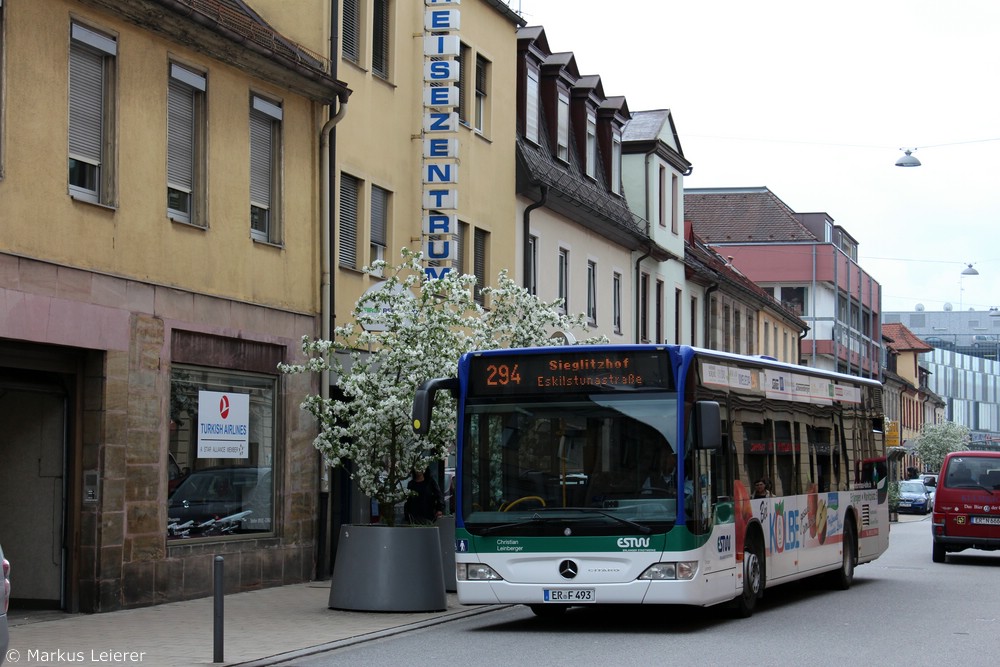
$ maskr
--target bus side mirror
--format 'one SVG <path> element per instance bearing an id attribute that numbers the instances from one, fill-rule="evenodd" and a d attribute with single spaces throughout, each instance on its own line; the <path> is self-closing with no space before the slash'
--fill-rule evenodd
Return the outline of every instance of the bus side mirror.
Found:
<path id="1" fill-rule="evenodd" d="M 693 423 L 696 448 L 704 450 L 717 450 L 722 448 L 721 412 L 719 403 L 714 401 L 697 401 L 694 406 L 694 416 Z"/>
<path id="2" fill-rule="evenodd" d="M 457 378 L 437 378 L 426 381 L 419 386 L 415 393 L 411 417 L 413 430 L 417 435 L 425 436 L 430 432 L 431 418 L 436 392 L 443 389 L 449 390 L 453 396 L 457 396 L 459 384 Z"/>

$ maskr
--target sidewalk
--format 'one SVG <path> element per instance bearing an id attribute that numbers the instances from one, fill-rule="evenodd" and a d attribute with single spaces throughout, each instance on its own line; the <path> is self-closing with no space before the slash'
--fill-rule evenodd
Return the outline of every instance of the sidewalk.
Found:
<path id="1" fill-rule="evenodd" d="M 319 581 L 228 595 L 224 598 L 224 663 L 214 663 L 214 601 L 212 597 L 99 614 L 66 614 L 58 612 L 18 614 L 16 609 L 9 612 L 10 647 L 4 667 L 77 664 L 128 665 L 147 667 L 167 667 L 220 664 L 259 667 L 341 646 L 485 612 L 498 607 L 467 607 L 459 605 L 456 594 L 448 592 L 446 611 L 423 613 L 387 613 L 328 610 L 329 582 Z"/>

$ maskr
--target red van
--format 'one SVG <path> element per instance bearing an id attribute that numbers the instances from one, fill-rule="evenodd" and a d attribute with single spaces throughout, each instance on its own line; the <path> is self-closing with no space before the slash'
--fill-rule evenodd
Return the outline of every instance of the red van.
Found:
<path id="1" fill-rule="evenodd" d="M 947 553 L 972 548 L 984 550 L 1000 550 L 1000 451 L 963 451 L 947 453 L 938 476 L 932 522 L 933 543 L 932 560 L 937 563 L 945 562 Z"/>

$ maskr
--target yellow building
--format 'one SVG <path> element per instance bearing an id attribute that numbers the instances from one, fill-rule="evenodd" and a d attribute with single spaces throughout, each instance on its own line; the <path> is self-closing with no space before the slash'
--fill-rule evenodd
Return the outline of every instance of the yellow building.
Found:
<path id="1" fill-rule="evenodd" d="M 279 375 L 276 364 L 299 359 L 299 337 L 320 330 L 320 129 L 348 89 L 332 75 L 329 61 L 298 46 L 240 3 L 218 0 L 4 0 L 0 5 L 0 403 L 0 506 L 20 510 L 0 513 L 5 553 L 19 568 L 17 598 L 74 611 L 104 611 L 210 594 L 213 554 L 226 557 L 227 590 L 245 590 L 312 578 L 316 556 L 319 459 L 311 443 L 316 429 L 298 407 L 304 395 L 318 391 L 314 377 Z"/>

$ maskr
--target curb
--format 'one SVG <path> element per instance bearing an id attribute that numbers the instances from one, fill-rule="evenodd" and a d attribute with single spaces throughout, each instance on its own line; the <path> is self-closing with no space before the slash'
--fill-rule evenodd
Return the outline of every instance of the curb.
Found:
<path id="1" fill-rule="evenodd" d="M 483 614 L 507 608 L 513 605 L 489 605 L 444 614 L 433 618 L 371 632 L 310 647 L 282 653 L 268 657 L 245 662 L 229 663 L 232 667 L 265 667 L 281 664 L 298 658 L 310 656 L 394 635 L 417 630 L 449 622 Z"/>

